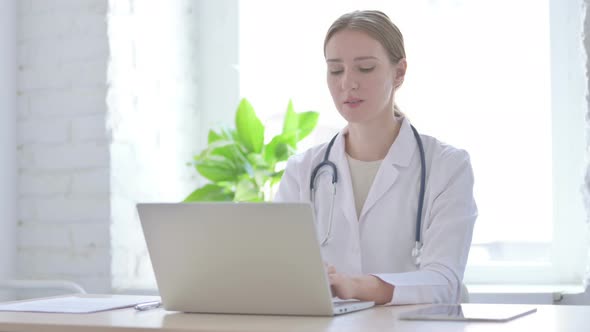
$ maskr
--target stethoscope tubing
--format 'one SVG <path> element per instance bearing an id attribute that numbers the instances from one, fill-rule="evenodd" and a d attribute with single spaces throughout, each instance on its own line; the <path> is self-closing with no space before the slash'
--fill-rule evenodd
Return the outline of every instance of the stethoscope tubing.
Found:
<path id="1" fill-rule="evenodd" d="M 420 257 L 422 246 L 421 235 L 422 217 L 422 213 L 424 205 L 426 178 L 426 165 L 424 148 L 423 143 L 419 134 L 415 127 L 411 124 L 411 128 L 419 149 L 421 170 L 420 175 L 420 185 L 419 196 L 416 219 L 415 236 L 415 246 L 412 251 L 412 255 L 416 260 L 416 264 L 420 264 Z M 329 157 L 333 146 L 338 134 L 336 134 L 330 141 L 325 152 L 323 160 L 312 170 L 310 181 L 310 198 L 313 204 L 315 201 L 315 184 L 316 178 L 320 170 L 324 167 L 329 167 L 332 171 L 333 196 L 336 194 L 336 185 L 338 181 L 338 170 L 336 165 L 328 159 Z M 332 219 L 330 222 L 327 235 L 321 242 L 322 247 L 326 245 L 330 237 L 332 226 Z M 330 213 L 330 219 L 333 217 L 333 201 Z"/>

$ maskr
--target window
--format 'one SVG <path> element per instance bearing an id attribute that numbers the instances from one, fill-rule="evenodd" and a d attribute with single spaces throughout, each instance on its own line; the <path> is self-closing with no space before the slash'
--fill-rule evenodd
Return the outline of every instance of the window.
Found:
<path id="1" fill-rule="evenodd" d="M 323 57 L 323 38 L 331 22 L 342 13 L 357 9 L 379 9 L 388 14 L 404 34 L 409 67 L 404 85 L 397 95 L 397 103 L 421 132 L 467 150 L 470 154 L 476 178 L 475 192 L 480 214 L 477 221 L 466 276 L 467 283 L 502 283 L 573 284 L 582 282 L 585 265 L 585 218 L 581 195 L 585 148 L 584 130 L 585 90 L 581 43 L 581 1 L 496 0 L 338 1 L 304 1 L 295 2 L 257 1 L 241 1 L 239 5 L 240 47 L 240 94 L 250 100 L 271 134 L 279 131 L 288 100 L 292 97 L 296 110 L 320 110 L 320 125 L 302 148 L 328 140 L 344 123 L 334 108 L 325 81 L 325 65 Z"/>

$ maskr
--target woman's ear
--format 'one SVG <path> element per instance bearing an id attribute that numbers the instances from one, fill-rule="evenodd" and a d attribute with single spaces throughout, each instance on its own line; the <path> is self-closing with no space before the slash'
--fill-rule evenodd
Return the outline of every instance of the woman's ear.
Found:
<path id="1" fill-rule="evenodd" d="M 394 68 L 395 76 L 394 78 L 395 82 L 395 89 L 399 88 L 401 86 L 404 81 L 405 75 L 407 68 L 407 62 L 405 58 L 401 58 L 395 66 Z"/>

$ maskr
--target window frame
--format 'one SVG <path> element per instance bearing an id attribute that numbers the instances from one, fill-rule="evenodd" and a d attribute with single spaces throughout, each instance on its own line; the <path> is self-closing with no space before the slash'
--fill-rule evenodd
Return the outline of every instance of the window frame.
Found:
<path id="1" fill-rule="evenodd" d="M 549 0 L 549 11 L 551 70 L 552 157 L 553 177 L 553 242 L 541 244 L 550 254 L 547 262 L 514 261 L 503 261 L 469 264 L 466 269 L 464 281 L 468 284 L 528 285 L 583 285 L 585 277 L 585 272 L 588 262 L 588 230 L 587 217 L 582 198 L 582 191 L 585 185 L 584 174 L 587 165 L 585 158 L 587 145 L 585 135 L 585 116 L 587 109 L 585 98 L 588 89 L 585 77 L 582 42 L 582 1 L 578 0 L 567 1 Z M 517 251 L 519 246 L 524 250 L 529 243 L 510 243 Z M 507 244 L 499 243 L 497 251 Z"/>

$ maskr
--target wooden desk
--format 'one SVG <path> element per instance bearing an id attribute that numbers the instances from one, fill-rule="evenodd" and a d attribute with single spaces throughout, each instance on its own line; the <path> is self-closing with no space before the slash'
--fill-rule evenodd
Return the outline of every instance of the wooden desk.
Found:
<path id="1" fill-rule="evenodd" d="M 443 332 L 458 331 L 590 331 L 590 306 L 572 306 L 536 305 L 538 312 L 504 323 L 438 322 L 430 321 L 406 321 L 396 319 L 400 313 L 420 306 L 405 306 L 379 307 L 335 317 L 311 317 L 199 314 L 186 314 L 158 309 L 140 312 L 130 308 L 90 314 L 57 314 L 10 312 L 0 312 L 0 331 L 43 331 L 58 332 L 78 331 L 85 332 L 108 331 L 144 331 L 148 330 L 169 331 L 403 331 L 439 331 Z"/>

